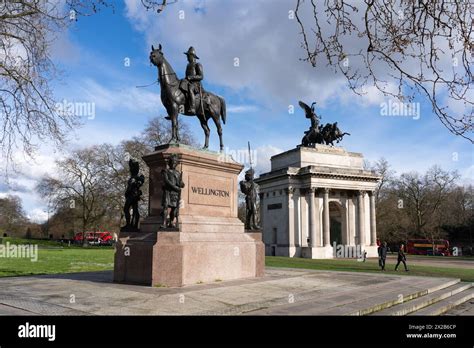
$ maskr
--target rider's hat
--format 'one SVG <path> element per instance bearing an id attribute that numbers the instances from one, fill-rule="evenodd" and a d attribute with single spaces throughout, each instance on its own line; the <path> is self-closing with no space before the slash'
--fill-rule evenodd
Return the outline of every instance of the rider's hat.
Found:
<path id="1" fill-rule="evenodd" d="M 254 173 L 254 170 L 251 168 L 249 169 L 244 173 L 247 174 L 252 175 L 253 177 Z"/>
<path id="2" fill-rule="evenodd" d="M 189 47 L 188 51 L 183 53 L 189 56 L 190 55 L 191 55 L 195 57 L 196 59 L 200 59 L 199 58 L 196 54 L 196 52 L 194 48 L 195 47 L 190 46 L 192 47 Z"/>

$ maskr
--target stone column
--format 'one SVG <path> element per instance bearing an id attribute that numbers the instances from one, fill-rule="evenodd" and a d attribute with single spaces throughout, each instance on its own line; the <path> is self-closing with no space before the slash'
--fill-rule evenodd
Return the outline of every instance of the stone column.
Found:
<path id="1" fill-rule="evenodd" d="M 374 246 L 376 245 L 376 219 L 375 200 L 375 196 L 373 191 L 369 191 L 370 203 L 370 223 L 371 241 L 371 245 Z"/>
<path id="2" fill-rule="evenodd" d="M 259 220 L 258 222 L 262 230 L 263 230 L 264 218 L 264 198 L 265 194 L 263 192 L 259 192 Z"/>
<path id="3" fill-rule="evenodd" d="M 290 250 L 291 252 L 290 248 L 295 247 L 295 240 L 294 219 L 294 203 L 293 199 L 294 189 L 295 188 L 289 187 L 285 190 L 287 194 L 287 198 L 288 224 L 288 240 L 289 252 Z M 290 253 L 289 257 L 293 257 L 294 256 Z"/>
<path id="4" fill-rule="evenodd" d="M 302 232 L 301 225 L 301 191 L 298 189 L 294 189 L 293 194 L 293 210 L 294 218 L 293 222 L 294 236 L 294 241 L 295 247 L 301 248 L 301 242 L 302 238 L 301 237 Z"/>
<path id="5" fill-rule="evenodd" d="M 363 204 L 364 195 L 365 191 L 359 189 L 357 199 L 358 197 L 358 229 L 359 243 L 363 248 L 365 245 L 364 222 L 364 202 Z"/>
<path id="6" fill-rule="evenodd" d="M 265 231 L 264 224 L 265 226 L 264 219 L 265 221 L 264 212 L 264 199 L 265 193 L 261 192 L 258 193 L 259 197 L 259 214 L 257 223 L 259 224 L 262 234 L 262 238 L 265 244 L 269 244 L 271 242 L 272 238 L 273 231 L 272 231 L 270 226 L 269 225 Z"/>
<path id="7" fill-rule="evenodd" d="M 348 220 L 347 224 L 348 228 L 348 244 L 351 245 L 356 244 L 355 235 L 355 220 L 354 205 L 353 196 L 348 193 L 347 204 L 347 210 Z"/>
<path id="8" fill-rule="evenodd" d="M 309 197 L 309 233 L 310 241 L 309 245 L 310 247 L 314 247 L 319 246 L 315 243 L 317 243 L 316 238 L 316 219 L 315 198 L 315 188 L 312 187 L 308 189 Z"/>
<path id="9" fill-rule="evenodd" d="M 299 235 L 300 243 L 301 247 L 308 247 L 308 239 L 310 235 L 309 230 L 309 219 L 308 215 L 309 211 L 308 206 L 309 205 L 308 200 L 308 190 L 302 187 L 299 191 L 299 197 L 300 195 L 298 212 L 299 222 L 299 229 L 300 233 Z"/>
<path id="10" fill-rule="evenodd" d="M 324 188 L 323 205 L 323 245 L 326 246 L 330 246 L 330 224 L 329 203 L 329 188 Z"/>

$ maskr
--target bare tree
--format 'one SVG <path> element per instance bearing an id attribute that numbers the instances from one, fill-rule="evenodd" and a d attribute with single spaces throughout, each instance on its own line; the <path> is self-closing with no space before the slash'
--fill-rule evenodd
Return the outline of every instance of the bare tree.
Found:
<path id="1" fill-rule="evenodd" d="M 382 157 L 371 166 L 370 167 L 371 170 L 381 177 L 378 183 L 375 195 L 376 204 L 378 204 L 381 198 L 381 197 L 385 196 L 388 192 L 387 188 L 390 188 L 390 186 L 393 182 L 395 173 L 395 171 L 390 169 L 390 165 L 386 159 Z"/>
<path id="2" fill-rule="evenodd" d="M 123 209 L 125 200 L 124 195 L 129 174 L 128 160 L 132 158 L 138 161 L 140 165 L 140 171 L 145 177 L 145 184 L 141 189 L 143 194 L 139 207 L 141 217 L 147 216 L 148 210 L 148 182 L 149 174 L 148 167 L 141 157 L 153 151 L 155 146 L 166 141 L 170 138 L 170 125 L 158 117 L 150 120 L 147 126 L 140 135 L 130 140 L 125 140 L 118 145 L 104 144 L 93 146 L 82 150 L 74 151 L 67 159 L 57 162 L 59 172 L 56 177 L 44 177 L 36 189 L 43 196 L 49 198 L 54 204 L 56 212 L 54 216 L 57 224 L 64 224 L 65 212 L 69 212 L 71 221 L 77 218 L 81 221 L 82 230 L 95 227 L 99 224 L 108 228 L 118 230 L 124 220 Z M 182 124 L 181 132 L 182 142 L 189 144 L 195 144 L 195 140 L 186 125 Z M 74 202 L 75 208 L 69 210 L 70 202 Z"/>
<path id="3" fill-rule="evenodd" d="M 10 235 L 14 234 L 18 236 L 19 233 L 28 221 L 27 217 L 26 217 L 22 207 L 21 200 L 18 196 L 10 195 L 0 199 L 0 231 L 5 232 Z"/>
<path id="4" fill-rule="evenodd" d="M 164 121 L 164 118 L 160 117 L 154 117 L 149 121 L 144 130 L 139 137 L 135 139 L 149 147 L 151 151 L 158 145 L 168 143 L 171 138 L 171 122 Z M 197 146 L 198 145 L 196 140 L 193 136 L 187 124 L 181 121 L 178 125 L 178 131 L 180 135 L 180 143 L 193 146 Z"/>
<path id="5" fill-rule="evenodd" d="M 415 172 L 402 174 L 397 182 L 398 193 L 403 203 L 403 207 L 410 221 L 415 234 L 429 239 L 433 241 L 437 238 L 440 238 L 443 234 L 440 228 L 440 223 L 436 217 L 439 214 L 441 205 L 447 198 L 449 193 L 453 190 L 455 182 L 459 176 L 456 172 L 449 172 L 443 171 L 439 166 L 434 166 L 423 176 Z"/>
<path id="6" fill-rule="evenodd" d="M 47 176 L 43 178 L 37 187 L 38 192 L 43 196 L 51 200 L 55 207 L 67 205 L 74 207 L 72 211 L 80 211 L 80 218 L 83 236 L 83 245 L 88 244 L 84 234 L 88 229 L 97 227 L 96 224 L 107 212 L 107 206 L 103 203 L 107 193 L 106 189 L 107 185 L 103 171 L 103 167 L 98 165 L 97 158 L 98 147 L 94 146 L 83 150 L 78 150 L 73 152 L 70 157 L 56 162 L 58 170 L 58 176 L 55 178 Z"/>
<path id="7" fill-rule="evenodd" d="M 141 0 L 142 5 L 147 9 L 145 10 L 156 10 L 157 13 L 161 13 L 165 8 L 168 4 L 176 3 L 178 1 L 176 0 L 170 2 L 167 0 Z"/>
<path id="8" fill-rule="evenodd" d="M 51 58 L 51 45 L 59 31 L 63 30 L 81 15 L 87 15 L 97 12 L 100 7 L 110 5 L 104 0 L 67 0 L 63 1 L 41 0 L 17 0 L 13 1 L 0 1 L 0 154 L 11 164 L 13 151 L 18 148 L 28 155 L 32 155 L 37 143 L 44 140 L 51 140 L 57 143 L 64 142 L 66 134 L 71 128 L 79 123 L 78 117 L 70 112 L 61 112 L 56 106 L 53 92 L 50 86 L 51 80 L 58 77 L 58 72 Z"/>
<path id="9" fill-rule="evenodd" d="M 374 86 L 386 96 L 397 98 L 400 102 L 413 101 L 418 92 L 424 95 L 432 105 L 433 111 L 448 130 L 473 142 L 472 136 L 474 103 L 472 90 L 474 81 L 471 68 L 474 54 L 472 1 L 369 0 L 359 1 L 339 0 L 311 1 L 297 0 L 295 15 L 301 29 L 302 45 L 307 54 L 304 60 L 309 62 L 315 67 L 326 63 L 345 76 L 351 89 L 358 94 L 367 93 L 367 86 Z M 465 111 L 460 112 L 458 107 Z"/>

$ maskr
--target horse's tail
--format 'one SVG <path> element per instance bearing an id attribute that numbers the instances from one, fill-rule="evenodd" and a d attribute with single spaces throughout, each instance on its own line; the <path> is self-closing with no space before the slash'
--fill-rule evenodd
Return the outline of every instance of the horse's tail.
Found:
<path id="1" fill-rule="evenodd" d="M 219 99 L 221 103 L 220 113 L 222 120 L 225 125 L 226 122 L 226 103 L 223 97 L 218 96 Z"/>

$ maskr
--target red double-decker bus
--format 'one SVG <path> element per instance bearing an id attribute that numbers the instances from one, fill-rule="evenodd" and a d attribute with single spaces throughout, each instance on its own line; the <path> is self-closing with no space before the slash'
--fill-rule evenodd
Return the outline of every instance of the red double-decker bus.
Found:
<path id="1" fill-rule="evenodd" d="M 93 245 L 111 245 L 113 241 L 113 238 L 110 232 L 109 232 L 103 231 L 105 232 L 86 232 L 85 235 L 88 244 Z M 73 237 L 74 242 L 78 244 L 83 242 L 83 234 L 84 233 L 80 232 Z"/>
<path id="2" fill-rule="evenodd" d="M 428 239 L 412 239 L 407 241 L 407 245 L 406 247 L 407 253 L 417 255 L 425 255 L 446 256 L 450 255 L 449 241 L 441 239 L 432 241 Z"/>

